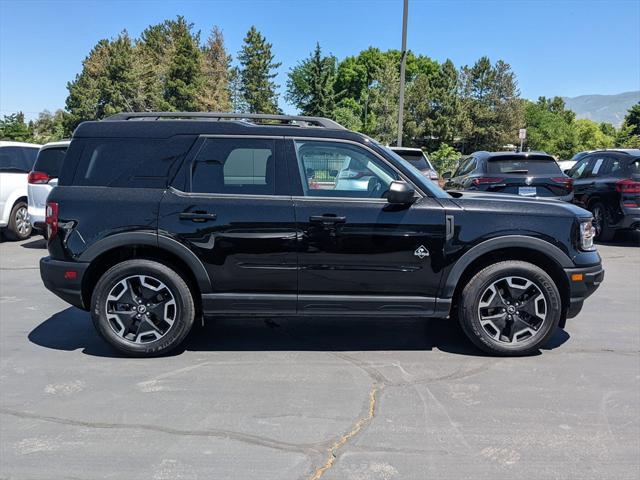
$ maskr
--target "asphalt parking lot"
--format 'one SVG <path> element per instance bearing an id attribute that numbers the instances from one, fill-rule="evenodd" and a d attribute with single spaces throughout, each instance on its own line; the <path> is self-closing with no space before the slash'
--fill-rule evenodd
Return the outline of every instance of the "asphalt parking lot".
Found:
<path id="1" fill-rule="evenodd" d="M 526 358 L 504 359 L 482 356 L 451 321 L 416 319 L 248 319 L 226 318 L 210 320 L 205 328 L 194 330 L 184 349 L 171 357 L 151 359 L 123 359 L 97 336 L 86 313 L 70 307 L 42 287 L 36 262 L 46 253 L 40 236 L 21 243 L 0 243 L 0 478 L 13 479 L 354 479 L 636 479 L 640 477 L 640 237 L 634 233 L 615 244 L 599 246 L 606 272 L 604 285 L 587 301 L 581 314 L 555 335 L 542 354 Z"/>

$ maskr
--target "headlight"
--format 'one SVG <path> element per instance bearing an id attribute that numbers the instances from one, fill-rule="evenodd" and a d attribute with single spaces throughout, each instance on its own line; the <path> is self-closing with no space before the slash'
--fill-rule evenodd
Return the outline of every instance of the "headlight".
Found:
<path id="1" fill-rule="evenodd" d="M 596 233 L 591 219 L 589 220 L 584 220 L 580 222 L 580 247 L 582 250 L 589 251 L 595 250 L 594 242 L 594 238 Z"/>

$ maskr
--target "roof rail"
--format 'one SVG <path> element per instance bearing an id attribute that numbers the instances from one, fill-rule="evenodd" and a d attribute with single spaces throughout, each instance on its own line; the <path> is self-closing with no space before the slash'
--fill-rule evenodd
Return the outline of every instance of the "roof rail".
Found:
<path id="1" fill-rule="evenodd" d="M 110 121 L 137 120 L 186 119 L 204 120 L 207 119 L 213 119 L 218 121 L 223 120 L 253 121 L 253 123 L 262 123 L 277 122 L 281 125 L 305 127 L 317 127 L 333 129 L 346 129 L 342 125 L 332 120 L 322 117 L 284 115 L 264 114 L 242 113 L 218 112 L 124 112 L 108 116 L 103 120 Z"/>

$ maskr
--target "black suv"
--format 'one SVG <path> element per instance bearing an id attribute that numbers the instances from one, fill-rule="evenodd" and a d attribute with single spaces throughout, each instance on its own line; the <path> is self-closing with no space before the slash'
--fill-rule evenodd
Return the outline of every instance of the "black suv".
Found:
<path id="1" fill-rule="evenodd" d="M 349 131 L 327 118 L 223 114 L 141 113 L 116 115 L 104 121 L 83 123 L 75 131 L 56 187 L 49 196 L 47 210 L 49 256 L 40 261 L 42 279 L 49 289 L 76 307 L 90 311 L 95 327 L 109 343 L 128 354 L 141 356 L 162 354 L 180 345 L 196 320 L 211 315 L 321 315 L 458 317 L 466 334 L 480 349 L 500 355 L 524 355 L 539 349 L 565 320 L 576 315 L 603 278 L 602 262 L 592 243 L 591 214 L 576 206 L 560 202 L 470 192 L 447 194 L 396 154 L 363 135 Z M 357 164 L 369 179 L 365 182 L 315 182 L 306 172 L 346 164 Z"/>
<path id="2" fill-rule="evenodd" d="M 494 152 L 480 151 L 472 154 L 462 160 L 453 174 L 446 172 L 442 177 L 447 180 L 444 185 L 445 190 L 480 190 L 489 192 L 515 194 L 523 196 L 551 198 L 567 201 L 571 201 L 573 197 L 573 180 L 562 172 L 558 164 L 553 157 L 541 152 L 528 152 L 524 153 L 506 152 Z"/>
<path id="3" fill-rule="evenodd" d="M 590 152 L 575 164 L 569 172 L 574 181 L 574 202 L 592 212 L 594 217 L 594 226 L 596 230 L 596 239 L 603 241 L 608 241 L 612 240 L 617 230 L 626 229 L 640 229 L 640 149 L 630 149 L 628 150 L 607 150 Z"/>

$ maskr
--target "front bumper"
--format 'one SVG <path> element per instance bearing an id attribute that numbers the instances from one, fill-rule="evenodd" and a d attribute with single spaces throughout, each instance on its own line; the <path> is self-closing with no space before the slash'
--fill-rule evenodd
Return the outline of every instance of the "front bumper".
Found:
<path id="1" fill-rule="evenodd" d="M 570 298 L 569 306 L 567 312 L 567 318 L 573 318 L 581 311 L 584 300 L 592 294 L 600 285 L 604 278 L 604 270 L 601 264 L 588 267 L 574 268 L 564 269 L 566 275 L 569 282 Z"/>
<path id="2" fill-rule="evenodd" d="M 54 260 L 49 257 L 43 257 L 40 261 L 40 274 L 45 287 L 59 297 L 72 305 L 84 310 L 88 308 L 83 302 L 82 289 L 82 282 L 90 263 L 83 263 Z"/>

